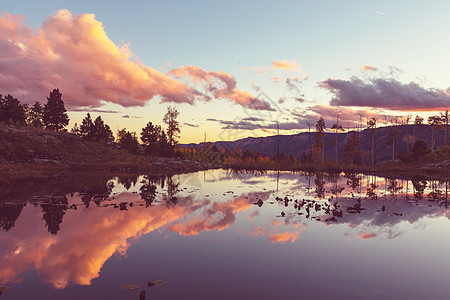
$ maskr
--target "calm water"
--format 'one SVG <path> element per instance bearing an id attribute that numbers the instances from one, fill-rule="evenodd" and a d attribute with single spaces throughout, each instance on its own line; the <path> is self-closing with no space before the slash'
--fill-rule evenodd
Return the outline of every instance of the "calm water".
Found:
<path id="1" fill-rule="evenodd" d="M 252 174 L 236 174 L 221 169 L 164 178 L 148 176 L 113 178 L 85 174 L 20 181 L 2 181 L 0 189 L 0 282 L 1 299 L 139 299 L 143 289 L 147 299 L 448 299 L 448 280 L 450 273 L 450 226 L 447 196 L 448 182 L 427 181 L 420 177 L 412 181 L 361 175 L 337 176 L 282 173 Z M 147 286 L 149 281 L 156 283 L 151 287 Z"/>

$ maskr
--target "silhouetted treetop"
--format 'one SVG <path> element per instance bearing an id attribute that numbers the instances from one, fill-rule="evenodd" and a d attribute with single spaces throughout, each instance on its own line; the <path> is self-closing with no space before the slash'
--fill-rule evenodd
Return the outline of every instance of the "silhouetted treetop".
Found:
<path id="1" fill-rule="evenodd" d="M 54 89 L 50 94 L 48 98 L 47 97 L 48 102 L 44 105 L 43 120 L 44 124 L 48 129 L 52 129 L 58 131 L 62 129 L 69 124 L 69 118 L 65 109 L 63 100 L 62 99 L 62 95 L 58 89 Z"/>

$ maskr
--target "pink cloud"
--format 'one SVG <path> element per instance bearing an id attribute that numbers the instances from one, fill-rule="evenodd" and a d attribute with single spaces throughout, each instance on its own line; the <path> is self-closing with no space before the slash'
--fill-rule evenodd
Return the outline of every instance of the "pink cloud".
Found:
<path id="1" fill-rule="evenodd" d="M 0 82 L 1 93 L 10 93 L 25 102 L 31 103 L 37 100 L 43 102 L 53 88 L 60 88 L 67 107 L 71 108 L 83 106 L 100 106 L 100 100 L 116 103 L 126 107 L 133 106 L 141 106 L 154 97 L 159 96 L 163 102 L 187 103 L 191 104 L 199 100 L 210 100 L 209 96 L 134 59 L 128 44 L 119 46 L 108 37 L 101 22 L 97 21 L 94 14 L 75 15 L 67 10 L 60 10 L 48 17 L 40 28 L 34 29 L 22 23 L 24 16 L 14 16 L 4 13 L 0 16 Z M 205 73 L 213 80 L 225 84 L 225 88 L 217 88 L 214 92 L 215 97 L 228 99 L 242 106 L 257 109 L 270 109 L 270 105 L 246 92 L 235 89 L 236 81 L 232 76 L 223 72 L 209 72 Z"/>
<path id="2" fill-rule="evenodd" d="M 118 209 L 106 208 L 98 208 L 92 209 L 80 208 L 76 211 L 72 210 L 66 214 L 61 228 L 62 234 L 50 235 L 42 224 L 42 217 L 36 212 L 36 208 L 30 206 L 24 209 L 21 221 L 17 223 L 14 229 L 14 235 L 4 235 L 0 237 L 2 241 L 8 247 L 3 247 L 0 252 L 2 263 L 0 267 L 0 283 L 20 282 L 22 273 L 29 269 L 34 269 L 48 282 L 55 288 L 60 289 L 64 288 L 71 283 L 82 285 L 89 285 L 91 281 L 99 276 L 102 266 L 115 253 L 125 255 L 131 244 L 143 235 L 161 228 L 173 221 L 179 220 L 207 204 L 207 202 L 200 202 L 195 205 L 187 207 L 176 206 L 169 209 L 163 204 L 143 209 L 139 207 L 130 207 L 126 214 Z M 140 200 L 138 195 L 125 193 L 117 195 L 117 201 L 127 200 L 136 202 Z M 77 202 L 81 200 L 77 198 Z"/>
<path id="3" fill-rule="evenodd" d="M 377 68 L 369 65 L 365 65 L 357 68 L 363 72 L 376 71 L 379 69 Z"/>
<path id="4" fill-rule="evenodd" d="M 279 69 L 286 70 L 297 71 L 297 72 L 301 70 L 301 67 L 299 63 L 295 61 L 290 62 L 286 60 L 273 60 L 271 63 L 272 70 L 273 69 Z"/>
<path id="5" fill-rule="evenodd" d="M 190 78 L 195 83 L 199 83 L 206 89 L 207 93 L 218 99 L 226 99 L 244 107 L 257 110 L 274 110 L 268 102 L 253 96 L 249 93 L 236 88 L 237 83 L 234 77 L 229 74 L 222 71 L 217 72 L 213 71 L 204 70 L 197 66 L 185 66 L 172 70 L 168 73 L 178 78 Z"/>
<path id="6" fill-rule="evenodd" d="M 253 206 L 253 203 L 247 199 L 249 197 L 241 196 L 225 203 L 220 203 L 216 202 L 201 215 L 197 218 L 191 218 L 187 223 L 181 222 L 176 222 L 168 227 L 168 229 L 181 235 L 197 235 L 201 232 L 215 230 L 220 231 L 226 229 L 234 223 L 236 218 L 236 213 L 246 210 Z"/>

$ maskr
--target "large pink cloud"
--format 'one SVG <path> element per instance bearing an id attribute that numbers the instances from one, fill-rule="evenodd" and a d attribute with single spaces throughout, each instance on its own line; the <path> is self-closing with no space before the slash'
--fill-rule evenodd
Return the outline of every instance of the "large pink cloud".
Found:
<path id="1" fill-rule="evenodd" d="M 204 100 L 206 96 L 185 84 L 135 60 L 127 44 L 118 46 L 108 37 L 101 22 L 97 21 L 93 14 L 74 15 L 67 10 L 60 10 L 48 18 L 39 29 L 30 28 L 22 22 L 24 17 L 10 15 L 4 12 L 0 17 L 0 90 L 2 94 L 10 93 L 25 102 L 31 103 L 35 101 L 45 102 L 49 92 L 54 88 L 58 88 L 62 91 L 64 101 L 68 107 L 91 106 L 99 106 L 101 100 L 112 102 L 125 106 L 140 106 L 155 96 L 160 96 L 163 102 L 187 103 L 192 104 L 197 100 Z M 260 108 L 264 105 L 247 93 L 234 89 L 218 92 L 219 97 L 228 98 L 242 105 Z"/>
<path id="2" fill-rule="evenodd" d="M 185 66 L 172 70 L 168 73 L 178 78 L 190 78 L 195 83 L 201 83 L 209 95 L 210 94 L 216 98 L 228 99 L 229 100 L 244 107 L 257 110 L 274 110 L 269 103 L 252 95 L 245 91 L 240 90 L 236 88 L 237 83 L 234 77 L 229 74 L 222 71 L 218 72 L 205 70 L 197 66 Z"/>

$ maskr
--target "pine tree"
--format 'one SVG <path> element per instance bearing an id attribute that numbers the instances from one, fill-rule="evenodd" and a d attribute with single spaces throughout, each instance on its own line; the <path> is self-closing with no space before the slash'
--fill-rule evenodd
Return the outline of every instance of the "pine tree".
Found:
<path id="1" fill-rule="evenodd" d="M 93 139 L 96 141 L 107 142 L 105 143 L 112 142 L 114 139 L 113 134 L 110 128 L 107 124 L 105 124 L 100 115 L 94 121 L 93 125 L 94 131 L 94 135 Z"/>
<path id="2" fill-rule="evenodd" d="M 94 124 L 89 113 L 87 113 L 87 116 L 82 120 L 82 124 L 80 126 L 80 135 L 85 138 L 91 140 L 95 139 L 94 138 L 95 130 Z"/>
<path id="3" fill-rule="evenodd" d="M 138 154 L 139 144 L 134 134 L 135 133 L 129 133 L 131 132 L 127 131 L 122 135 L 120 137 L 118 143 L 121 148 L 127 150 L 132 154 Z"/>
<path id="4" fill-rule="evenodd" d="M 316 125 L 316 131 L 315 135 L 316 139 L 315 145 L 317 156 L 316 155 L 317 159 L 320 155 L 321 159 L 321 161 L 324 161 L 324 145 L 325 127 L 326 129 L 324 118 L 320 117 Z"/>
<path id="5" fill-rule="evenodd" d="M 42 127 L 44 126 L 43 117 L 44 111 L 44 107 L 39 103 L 41 102 L 35 102 L 35 103 L 32 107 L 27 110 L 27 124 L 28 124 L 35 127 Z"/>
<path id="6" fill-rule="evenodd" d="M 0 122 L 11 123 L 21 124 L 25 124 L 26 117 L 25 110 L 23 106 L 19 101 L 19 100 L 8 94 L 8 95 L 3 98 L 0 94 Z"/>
<path id="7" fill-rule="evenodd" d="M 62 129 L 69 124 L 69 118 L 65 109 L 63 100 L 62 99 L 62 95 L 58 89 L 54 89 L 47 98 L 48 102 L 44 106 L 43 121 L 46 128 L 58 131 Z"/>
<path id="8" fill-rule="evenodd" d="M 153 126 L 152 122 L 148 122 L 146 126 L 142 129 L 141 136 L 141 140 L 144 145 L 146 149 L 146 152 L 152 154 L 156 155 L 159 151 L 159 147 L 158 142 L 160 140 L 161 132 L 161 126 L 157 125 Z"/>

